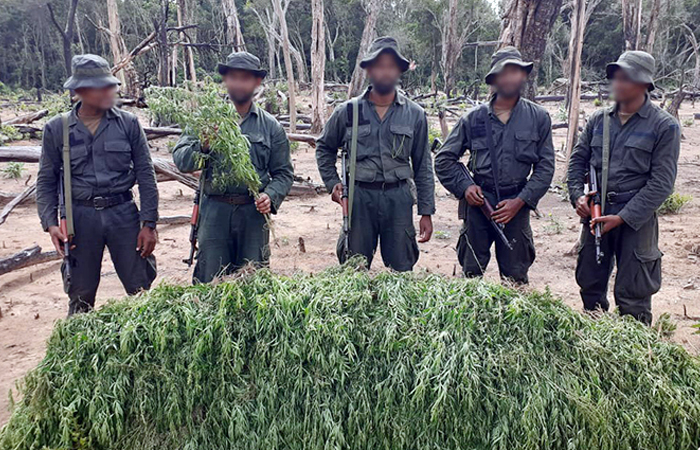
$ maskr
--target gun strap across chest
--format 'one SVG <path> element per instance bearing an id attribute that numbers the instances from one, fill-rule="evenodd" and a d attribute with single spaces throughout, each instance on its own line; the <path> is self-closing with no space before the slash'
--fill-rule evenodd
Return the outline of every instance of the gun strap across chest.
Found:
<path id="1" fill-rule="evenodd" d="M 350 158 L 349 172 L 348 201 L 348 213 L 349 223 L 348 227 L 351 227 L 355 186 L 356 170 L 358 133 L 359 123 L 359 103 L 357 98 L 353 98 L 351 102 L 352 106 L 352 128 L 350 152 L 349 158 Z"/>
<path id="2" fill-rule="evenodd" d="M 606 109 L 603 119 L 603 135 L 602 158 L 601 196 L 601 210 L 603 215 L 605 215 L 605 210 L 607 195 L 608 177 L 609 171 L 610 149 L 610 117 L 608 112 Z"/>
<path id="3" fill-rule="evenodd" d="M 68 236 L 75 236 L 74 228 L 72 204 L 71 170 L 70 151 L 70 137 L 69 122 L 70 112 L 61 114 L 63 129 L 63 141 L 62 156 L 63 166 L 62 170 L 63 176 L 63 192 L 66 217 L 66 226 Z"/>
<path id="4" fill-rule="evenodd" d="M 485 105 L 483 108 L 483 117 L 488 147 L 495 192 L 497 199 L 497 203 L 501 201 L 499 185 L 499 169 L 498 158 L 493 138 L 492 125 L 489 113 L 489 106 Z"/>

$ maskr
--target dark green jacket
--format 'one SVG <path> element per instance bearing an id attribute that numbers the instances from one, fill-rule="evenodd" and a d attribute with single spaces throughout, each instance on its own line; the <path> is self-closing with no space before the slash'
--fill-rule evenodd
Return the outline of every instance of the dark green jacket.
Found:
<path id="1" fill-rule="evenodd" d="M 283 200 L 289 192 L 293 183 L 293 167 L 291 161 L 289 141 L 283 128 L 275 118 L 254 104 L 248 114 L 240 124 L 241 130 L 250 142 L 250 153 L 252 162 L 257 171 L 262 183 L 261 191 L 269 195 L 272 203 L 272 210 L 276 213 Z M 174 148 L 173 159 L 179 170 L 186 173 L 198 170 L 195 158 L 195 152 L 201 151 L 200 142 L 196 137 L 184 134 L 179 140 Z M 242 185 L 229 187 L 224 191 L 216 190 L 213 186 L 211 180 L 213 171 L 209 170 L 206 176 L 204 191 L 206 195 L 238 194 L 244 195 L 249 193 L 247 187 Z"/>
<path id="2" fill-rule="evenodd" d="M 516 104 L 507 123 L 503 124 L 494 114 L 491 103 L 474 108 L 461 118 L 453 129 L 436 157 L 436 172 L 442 184 L 459 199 L 463 198 L 466 190 L 471 184 L 455 165 L 468 149 L 469 151 L 468 167 L 476 180 L 484 180 L 493 186 L 491 159 L 489 151 L 484 118 L 487 114 L 492 126 L 494 144 L 499 164 L 499 186 L 524 186 L 518 196 L 533 210 L 549 188 L 555 171 L 555 158 L 551 132 L 551 120 L 546 110 L 540 106 L 521 98 Z"/>
<path id="3" fill-rule="evenodd" d="M 647 98 L 646 104 L 622 126 L 616 112 L 616 108 L 608 108 L 598 111 L 591 116 L 579 138 L 578 142 L 571 155 L 568 170 L 568 188 L 572 205 L 584 192 L 585 177 L 591 162 L 602 177 L 603 117 L 607 112 L 610 116 L 610 160 L 607 192 L 622 193 L 639 190 L 618 214 L 630 226 L 636 230 L 649 220 L 666 198 L 673 192 L 680 148 L 680 129 L 676 120 L 669 114 L 654 104 Z"/>
<path id="4" fill-rule="evenodd" d="M 132 188 L 136 182 L 139 186 L 140 212 L 141 221 L 158 221 L 158 194 L 155 175 L 148 145 L 144 132 L 135 115 L 114 107 L 106 112 L 94 136 L 89 131 L 76 116 L 76 112 L 81 104 L 77 103 L 69 118 L 72 189 L 73 198 L 79 200 L 87 200 L 97 196 L 106 196 L 124 193 Z M 63 133 L 62 119 L 57 115 L 47 123 L 43 132 L 42 152 L 37 182 L 37 206 L 43 229 L 47 230 L 49 226 L 57 225 L 58 182 L 62 165 Z"/>
<path id="5" fill-rule="evenodd" d="M 359 120 L 356 175 L 356 181 L 369 182 L 382 181 L 391 183 L 406 180 L 414 180 L 417 191 L 418 215 L 431 215 L 435 213 L 434 184 L 433 169 L 428 140 L 428 128 L 425 110 L 398 92 L 384 119 L 380 120 L 373 105 L 369 100 L 370 87 L 359 99 Z M 336 109 L 326 124 L 322 134 L 317 141 L 316 156 L 320 173 L 329 192 L 341 181 L 337 169 L 338 149 L 345 146 L 349 148 L 352 134 L 352 107 L 350 102 L 346 102 Z"/>

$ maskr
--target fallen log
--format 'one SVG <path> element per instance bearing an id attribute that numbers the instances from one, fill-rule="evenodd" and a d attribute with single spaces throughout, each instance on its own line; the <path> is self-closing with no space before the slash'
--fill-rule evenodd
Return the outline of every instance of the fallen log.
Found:
<path id="1" fill-rule="evenodd" d="M 6 205 L 0 213 L 0 226 L 4 223 L 9 215 L 16 206 L 20 204 L 29 197 L 36 193 L 36 182 L 27 188 L 21 193 Z"/>
<path id="2" fill-rule="evenodd" d="M 142 127 L 146 135 L 148 140 L 156 139 L 162 137 L 170 136 L 175 135 L 179 135 L 183 132 L 180 128 L 170 127 Z"/>
<path id="3" fill-rule="evenodd" d="M 296 124 L 296 129 L 299 130 L 309 130 L 311 127 L 311 125 L 302 123 L 303 124 Z M 283 127 L 288 128 L 290 127 L 290 122 L 288 121 L 280 121 L 280 123 Z"/>
<path id="4" fill-rule="evenodd" d="M 287 133 L 287 136 L 290 141 L 293 141 L 305 143 L 312 147 L 316 147 L 316 142 L 317 136 L 306 134 L 291 133 Z"/>
<path id="5" fill-rule="evenodd" d="M 540 102 L 551 102 L 564 101 L 566 97 L 565 95 L 542 95 L 535 97 L 535 101 Z M 597 93 L 587 93 L 581 94 L 580 99 L 585 100 L 608 99 L 609 94 L 605 92 L 601 92 L 600 95 Z"/>
<path id="6" fill-rule="evenodd" d="M 178 215 L 174 216 L 163 216 L 158 219 L 157 224 L 162 225 L 174 225 L 189 224 L 191 221 L 191 216 L 187 215 Z"/>
<path id="7" fill-rule="evenodd" d="M 38 162 L 41 154 L 41 146 L 2 146 L 0 149 L 0 162 L 21 162 L 34 163 Z"/>
<path id="8" fill-rule="evenodd" d="M 31 266 L 53 261 L 60 260 L 61 256 L 56 251 L 42 252 L 41 246 L 35 245 L 35 246 L 25 249 L 9 257 L 0 260 L 0 275 Z"/>
<path id="9" fill-rule="evenodd" d="M 47 116 L 49 112 L 47 108 L 39 111 L 19 116 L 15 118 L 9 120 L 5 122 L 5 125 L 9 125 L 28 124 Z"/>

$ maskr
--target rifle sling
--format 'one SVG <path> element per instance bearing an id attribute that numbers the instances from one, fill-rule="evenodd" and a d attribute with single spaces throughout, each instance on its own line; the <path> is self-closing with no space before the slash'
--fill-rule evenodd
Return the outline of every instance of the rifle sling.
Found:
<path id="1" fill-rule="evenodd" d="M 492 125 L 489 114 L 489 106 L 486 104 L 483 108 L 483 112 L 485 128 L 490 159 L 495 193 L 497 199 L 496 203 L 500 202 L 501 199 L 499 185 L 499 170 L 498 157 L 493 139 Z"/>
<path id="2" fill-rule="evenodd" d="M 62 151 L 63 167 L 63 185 L 64 203 L 66 216 L 67 234 L 69 238 L 75 235 L 73 219 L 72 198 L 71 171 L 70 150 L 70 140 L 69 119 L 71 112 L 61 114 L 63 129 L 63 147 Z"/>
<path id="3" fill-rule="evenodd" d="M 350 152 L 349 180 L 348 193 L 348 228 L 351 228 L 352 220 L 353 205 L 355 185 L 356 171 L 357 148 L 359 121 L 359 104 L 357 98 L 352 98 L 352 132 Z"/>
<path id="4" fill-rule="evenodd" d="M 604 113 L 603 122 L 603 136 L 602 159 L 601 198 L 601 211 L 604 216 L 607 196 L 608 177 L 609 171 L 610 149 L 610 119 L 609 112 L 607 109 Z"/>

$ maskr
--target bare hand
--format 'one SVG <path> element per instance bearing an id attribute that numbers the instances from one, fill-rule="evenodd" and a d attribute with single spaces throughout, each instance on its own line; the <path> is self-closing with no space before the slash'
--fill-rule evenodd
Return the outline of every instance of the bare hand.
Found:
<path id="1" fill-rule="evenodd" d="M 67 238 L 62 232 L 59 226 L 49 226 L 48 230 L 51 240 L 56 250 L 61 257 L 64 257 L 64 244 L 68 242 Z"/>
<path id="2" fill-rule="evenodd" d="M 506 224 L 510 222 L 525 204 L 523 200 L 519 198 L 514 198 L 501 201 L 496 207 L 496 209 L 492 215 L 492 219 L 499 223 Z"/>
<path id="3" fill-rule="evenodd" d="M 595 195 L 597 193 L 594 191 L 589 193 L 578 198 L 576 202 L 576 212 L 581 218 L 586 219 L 591 216 L 590 204 L 590 200 L 591 196 Z"/>
<path id="4" fill-rule="evenodd" d="M 266 215 L 271 213 L 271 200 L 268 194 L 262 192 L 255 201 L 256 208 L 260 214 Z"/>
<path id="5" fill-rule="evenodd" d="M 150 256 L 155 248 L 157 241 L 157 233 L 155 229 L 148 227 L 143 226 L 138 236 L 137 241 L 137 246 L 136 251 L 140 252 L 142 259 Z"/>
<path id="6" fill-rule="evenodd" d="M 607 215 L 591 220 L 590 225 L 591 233 L 595 235 L 595 225 L 599 223 L 603 224 L 601 234 L 605 234 L 615 228 L 623 224 L 624 220 L 620 216 L 616 215 Z"/>
<path id="7" fill-rule="evenodd" d="M 418 242 L 423 243 L 428 242 L 431 238 L 433 231 L 433 226 L 431 216 L 427 215 L 423 215 L 420 220 L 419 225 L 419 237 Z"/>
<path id="8" fill-rule="evenodd" d="M 331 194 L 331 200 L 339 204 L 341 203 L 342 192 L 343 190 L 342 183 L 339 183 L 334 186 L 332 191 Z"/>
<path id="9" fill-rule="evenodd" d="M 470 185 L 465 192 L 465 198 L 468 204 L 472 206 L 482 206 L 484 203 L 484 197 L 483 192 L 480 186 L 476 185 Z"/>

